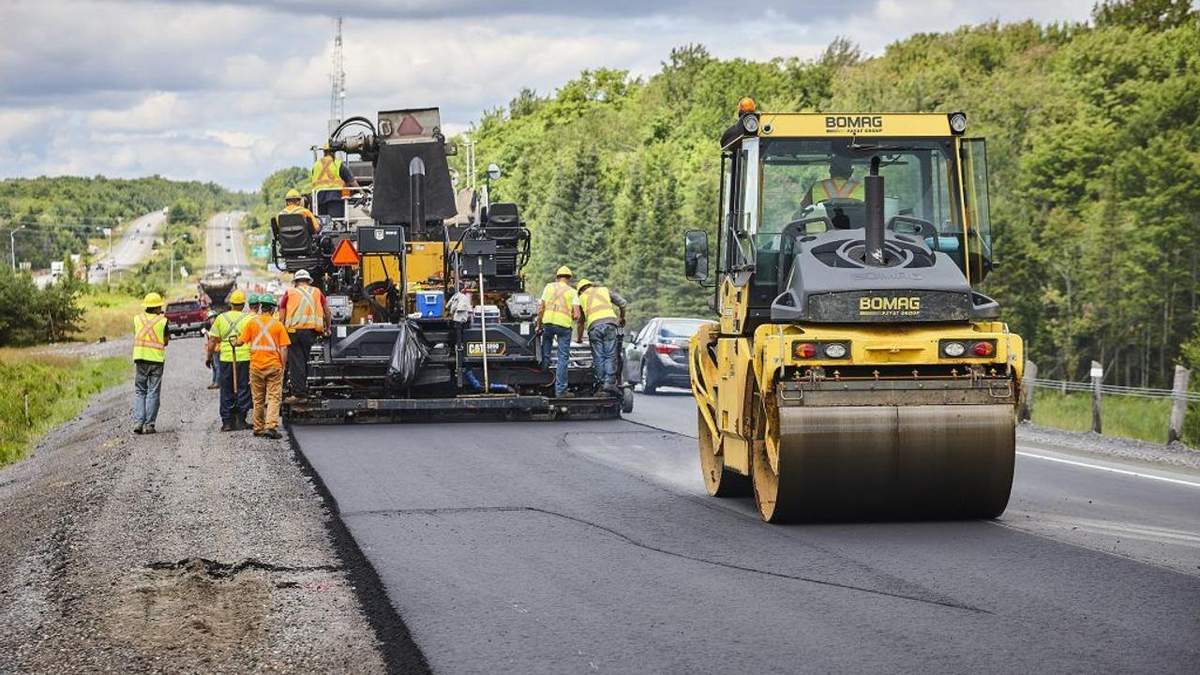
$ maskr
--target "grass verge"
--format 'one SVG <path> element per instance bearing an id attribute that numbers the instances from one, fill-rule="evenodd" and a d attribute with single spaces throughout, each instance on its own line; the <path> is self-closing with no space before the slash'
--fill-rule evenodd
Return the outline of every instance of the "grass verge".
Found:
<path id="1" fill-rule="evenodd" d="M 1150 399 L 1126 396 L 1104 395 L 1101 402 L 1102 430 L 1105 435 L 1116 436 L 1166 444 L 1171 401 L 1166 399 Z M 1033 423 L 1071 431 L 1089 431 L 1091 427 L 1091 395 L 1083 392 L 1064 394 L 1038 387 L 1034 396 Z"/>
<path id="2" fill-rule="evenodd" d="M 132 334 L 132 317 L 141 310 L 141 302 L 140 298 L 116 292 L 97 291 L 80 297 L 79 304 L 84 309 L 83 330 L 73 338 L 86 342 L 93 342 L 101 338 L 114 338 Z"/>
<path id="3" fill-rule="evenodd" d="M 20 459 L 36 439 L 53 427 L 73 418 L 82 410 L 93 395 L 128 378 L 131 370 L 127 359 L 118 357 L 86 359 L 50 354 L 34 354 L 24 349 L 2 349 L 0 353 L 0 397 L 0 466 Z"/>

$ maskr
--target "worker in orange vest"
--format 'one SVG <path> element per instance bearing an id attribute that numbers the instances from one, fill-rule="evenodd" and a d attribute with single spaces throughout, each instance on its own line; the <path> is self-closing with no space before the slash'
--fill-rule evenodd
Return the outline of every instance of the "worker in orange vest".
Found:
<path id="1" fill-rule="evenodd" d="M 283 437 L 278 429 L 284 372 L 284 366 L 289 357 L 289 337 L 285 328 L 273 315 L 275 304 L 274 296 L 267 293 L 252 296 L 250 302 L 256 311 L 244 325 L 234 347 L 246 344 L 250 345 L 250 383 L 253 405 L 253 435 L 277 439 Z"/>
<path id="2" fill-rule="evenodd" d="M 320 335 L 328 335 L 331 322 L 331 316 L 327 298 L 320 290 L 312 285 L 312 277 L 308 271 L 303 269 L 296 272 L 293 278 L 294 286 L 286 290 L 279 305 L 279 313 L 287 330 L 291 343 L 287 367 L 290 394 L 285 403 L 294 404 L 307 397 L 308 360 L 311 349 Z"/>

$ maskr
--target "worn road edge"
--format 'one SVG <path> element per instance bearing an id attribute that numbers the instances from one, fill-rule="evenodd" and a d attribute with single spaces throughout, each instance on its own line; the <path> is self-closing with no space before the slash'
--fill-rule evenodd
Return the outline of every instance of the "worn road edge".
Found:
<path id="1" fill-rule="evenodd" d="M 407 626 L 390 601 L 384 584 L 341 518 L 337 502 L 302 450 L 290 423 L 285 423 L 289 443 L 294 456 L 304 475 L 309 479 L 329 510 L 330 517 L 325 520 L 325 526 L 337 555 L 341 559 L 363 611 L 379 642 L 383 660 L 388 672 L 408 674 L 428 674 L 432 672 L 424 655 L 413 639 Z"/>

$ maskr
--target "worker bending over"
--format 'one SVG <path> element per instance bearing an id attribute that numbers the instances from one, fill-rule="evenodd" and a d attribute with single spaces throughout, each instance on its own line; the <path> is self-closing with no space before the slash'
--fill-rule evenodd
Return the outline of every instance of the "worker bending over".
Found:
<path id="1" fill-rule="evenodd" d="M 556 397 L 568 397 L 567 383 L 572 327 L 579 317 L 580 313 L 578 295 L 571 285 L 572 273 L 568 267 L 560 266 L 556 273 L 556 280 L 546 285 L 538 304 L 538 331 L 541 336 L 541 352 L 543 367 L 549 367 L 552 344 L 557 343 L 557 365 L 554 384 Z"/>
<path id="2" fill-rule="evenodd" d="M 593 358 L 594 390 L 595 395 L 606 394 L 619 397 L 617 365 L 620 346 L 619 326 L 624 327 L 626 302 L 618 293 L 584 278 L 578 285 L 578 295 L 581 312 L 578 323 L 579 336 L 578 341 L 582 341 L 582 331 L 586 329 Z"/>
<path id="3" fill-rule="evenodd" d="M 162 378 L 164 370 L 166 345 L 169 341 L 168 323 L 163 311 L 164 301 L 160 294 L 152 292 L 143 297 L 143 312 L 133 317 L 134 332 L 132 358 L 135 365 L 134 398 L 134 434 L 156 434 L 155 425 L 160 403 Z"/>
<path id="4" fill-rule="evenodd" d="M 250 385 L 250 344 L 233 345 L 252 316 L 244 310 L 247 298 L 243 290 L 236 288 L 229 297 L 231 309 L 218 315 L 213 321 L 208 334 L 207 351 L 213 368 L 218 372 L 220 390 L 219 401 L 219 412 L 222 422 L 221 431 L 231 431 L 248 428 L 247 417 L 253 408 Z"/>
<path id="5" fill-rule="evenodd" d="M 284 365 L 287 361 L 289 340 L 287 331 L 273 315 L 276 303 L 274 297 L 268 293 L 252 296 L 251 302 L 256 311 L 245 324 L 237 341 L 237 345 L 248 344 L 250 349 L 250 385 L 253 403 L 253 435 L 277 439 L 282 437 L 278 429 L 284 370 Z"/>
<path id="6" fill-rule="evenodd" d="M 287 402 L 292 405 L 307 397 L 308 360 L 311 349 L 320 335 L 328 335 L 331 322 L 331 314 L 326 296 L 317 288 L 311 285 L 312 278 L 307 270 L 298 270 L 293 277 L 294 287 L 287 289 L 280 302 L 280 313 L 292 344 L 287 365 L 290 393 Z"/>

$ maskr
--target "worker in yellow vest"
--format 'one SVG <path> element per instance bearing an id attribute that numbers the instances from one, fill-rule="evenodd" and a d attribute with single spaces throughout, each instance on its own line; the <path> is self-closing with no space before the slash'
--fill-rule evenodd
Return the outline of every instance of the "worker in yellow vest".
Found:
<path id="1" fill-rule="evenodd" d="M 233 343 L 237 340 L 250 316 L 245 310 L 247 298 L 244 290 L 236 289 L 229 296 L 230 309 L 214 318 L 209 332 L 206 348 L 212 368 L 217 369 L 220 389 L 219 402 L 219 412 L 222 422 L 221 431 L 232 431 L 248 428 L 247 417 L 253 407 L 249 379 L 250 346 L 246 344 L 235 347 Z"/>
<path id="2" fill-rule="evenodd" d="M 337 157 L 334 150 L 327 144 L 322 146 L 323 156 L 315 162 L 310 171 L 310 181 L 313 189 L 317 191 L 317 213 L 335 218 L 343 218 L 345 214 L 343 196 L 350 196 L 347 187 L 359 187 L 349 168 Z"/>
<path id="3" fill-rule="evenodd" d="M 303 206 L 302 201 L 302 197 L 299 191 L 295 189 L 290 189 L 285 196 L 285 207 L 280 211 L 279 215 L 284 215 L 298 213 L 304 216 L 309 221 L 313 235 L 320 231 L 320 223 L 317 217 L 308 209 Z M 274 218 L 272 221 L 273 228 L 278 234 L 278 226 Z"/>
<path id="4" fill-rule="evenodd" d="M 854 200 L 861 201 L 865 200 L 865 188 L 863 182 L 856 178 L 852 177 L 853 171 L 852 163 L 849 157 L 842 155 L 834 155 L 830 164 L 830 178 L 816 182 L 811 185 L 805 198 L 802 202 L 802 206 L 835 200 Z"/>
<path id="5" fill-rule="evenodd" d="M 166 347 L 169 340 L 166 317 L 163 313 L 164 301 L 160 294 L 152 292 L 143 297 L 143 312 L 133 317 L 133 327 L 134 331 L 132 357 L 135 366 L 134 397 L 134 434 L 156 434 L 155 422 L 159 408 Z"/>
<path id="6" fill-rule="evenodd" d="M 625 326 L 625 309 L 628 303 L 619 294 L 605 287 L 584 279 L 579 282 L 578 293 L 581 312 L 578 324 L 580 333 L 586 329 L 593 358 L 594 388 L 597 395 L 606 394 L 619 397 L 617 365 L 617 355 L 620 348 L 619 327 Z"/>
<path id="7" fill-rule="evenodd" d="M 308 396 L 307 380 L 309 353 L 320 335 L 328 335 L 331 323 L 331 314 L 326 296 L 317 288 L 311 285 L 312 278 L 308 270 L 298 270 L 293 277 L 294 286 L 286 290 L 279 305 L 279 313 L 288 332 L 291 344 L 287 366 L 288 380 L 290 384 L 290 396 L 284 401 L 289 404 L 297 403 Z"/>
<path id="8" fill-rule="evenodd" d="M 557 342 L 557 365 L 554 384 L 556 397 L 568 397 L 567 382 L 572 327 L 579 317 L 579 301 L 577 293 L 571 285 L 573 274 L 567 266 L 560 266 L 556 272 L 556 280 L 546 285 L 538 304 L 538 333 L 541 337 L 541 353 L 543 367 L 549 367 L 552 346 Z"/>

